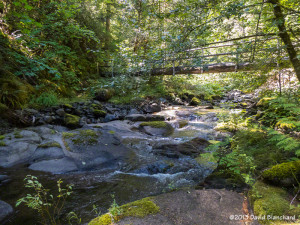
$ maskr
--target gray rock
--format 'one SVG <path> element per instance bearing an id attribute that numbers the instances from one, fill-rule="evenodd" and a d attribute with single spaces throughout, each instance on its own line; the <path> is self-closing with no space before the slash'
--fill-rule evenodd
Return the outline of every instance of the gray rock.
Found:
<path id="1" fill-rule="evenodd" d="M 51 123 L 53 120 L 52 116 L 46 116 L 45 115 L 44 120 L 46 123 Z"/>
<path id="2" fill-rule="evenodd" d="M 136 109 L 131 109 L 128 113 L 128 115 L 137 114 L 141 114 L 139 113 L 141 112 Z"/>
<path id="3" fill-rule="evenodd" d="M 13 213 L 13 209 L 12 206 L 5 202 L 0 200 L 0 222 L 4 220 L 6 218 L 11 214 Z"/>
<path id="4" fill-rule="evenodd" d="M 50 147 L 46 148 L 42 147 L 40 147 L 36 149 L 31 159 L 31 160 L 35 162 L 38 161 L 44 160 L 57 159 L 63 158 L 65 156 L 62 149 L 57 147 Z"/>
<path id="5" fill-rule="evenodd" d="M 1 182 L 5 180 L 9 179 L 9 176 L 5 175 L 0 175 L 0 182 Z"/>
<path id="6" fill-rule="evenodd" d="M 241 224 L 241 220 L 234 220 L 230 219 L 232 215 L 244 215 L 243 208 L 244 196 L 236 192 L 219 189 L 211 189 L 207 190 L 185 190 L 175 191 L 157 196 L 152 197 L 154 202 L 161 208 L 157 214 L 148 215 L 142 218 L 132 217 L 125 217 L 115 224 L 120 225 L 124 225 L 128 224 L 135 225 L 156 225 L 160 224 L 167 225 L 173 225 L 177 224 L 192 225 L 198 224 L 199 225 L 218 225 L 222 224 L 231 225 L 237 225 Z M 258 224 L 257 221 L 252 222 L 248 224 Z"/>
<path id="7" fill-rule="evenodd" d="M 115 116 L 117 115 L 111 114 L 106 114 L 105 119 L 104 117 L 104 122 L 108 122 L 111 121 L 119 119 Z"/>
<path id="8" fill-rule="evenodd" d="M 74 171 L 78 170 L 78 168 L 74 161 L 72 159 L 65 157 L 66 158 L 59 159 L 47 160 L 38 162 L 33 164 L 29 166 L 29 169 L 34 170 L 40 171 L 49 172 L 53 174 L 60 174 Z"/>
<path id="9" fill-rule="evenodd" d="M 132 150 L 123 145 L 120 141 L 115 135 L 115 131 L 110 130 L 106 130 L 98 128 L 97 130 L 93 129 L 83 129 L 72 131 L 73 135 L 69 137 L 65 134 L 64 142 L 67 147 L 66 155 L 74 160 L 80 170 L 101 169 L 110 168 L 114 168 L 118 169 L 119 163 L 125 163 L 128 159 L 134 155 Z"/>
<path id="10" fill-rule="evenodd" d="M 3 167 L 10 167 L 17 164 L 27 162 L 37 147 L 37 145 L 41 143 L 41 139 L 39 135 L 36 133 L 32 131 L 26 130 L 22 130 L 24 131 L 16 132 L 5 135 L 5 139 L 3 139 L 3 142 L 7 145 L 5 146 L 1 146 L 0 149 L 0 166 Z"/>
<path id="11" fill-rule="evenodd" d="M 147 134 L 151 135 L 152 136 L 168 136 L 172 134 L 174 130 L 174 129 L 169 123 L 169 126 L 163 127 L 158 128 L 149 126 L 144 126 L 140 129 Z"/>
<path id="12" fill-rule="evenodd" d="M 160 105 L 156 103 L 152 103 L 152 104 L 145 105 L 143 108 L 143 110 L 147 113 L 160 112 L 162 109 Z"/>
<path id="13" fill-rule="evenodd" d="M 141 121 L 146 121 L 146 116 L 142 114 L 131 114 L 129 115 L 128 115 L 124 118 L 126 119 L 134 122 Z"/>
<path id="14" fill-rule="evenodd" d="M 64 109 L 60 108 L 61 109 L 56 110 L 56 114 L 62 117 L 66 116 L 65 115 L 65 113 Z"/>

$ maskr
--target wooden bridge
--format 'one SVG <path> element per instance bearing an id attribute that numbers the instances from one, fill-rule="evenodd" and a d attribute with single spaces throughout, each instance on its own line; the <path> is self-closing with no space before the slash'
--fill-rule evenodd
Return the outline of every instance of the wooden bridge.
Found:
<path id="1" fill-rule="evenodd" d="M 129 73 L 136 76 L 145 74 L 149 74 L 153 76 L 162 75 L 191 74 L 218 73 L 245 71 L 271 69 L 269 68 L 289 67 L 288 58 L 285 49 L 278 37 L 274 35 L 258 34 L 259 35 L 254 35 L 231 39 L 230 40 L 203 44 L 198 47 L 193 47 L 177 50 L 161 50 L 155 59 L 150 59 L 144 56 L 137 56 L 137 60 L 131 67 L 136 69 Z M 109 66 L 106 66 L 106 75 L 116 76 L 123 73 L 118 72 L 118 63 L 111 59 Z M 299 43 L 296 47 L 300 47 Z"/>

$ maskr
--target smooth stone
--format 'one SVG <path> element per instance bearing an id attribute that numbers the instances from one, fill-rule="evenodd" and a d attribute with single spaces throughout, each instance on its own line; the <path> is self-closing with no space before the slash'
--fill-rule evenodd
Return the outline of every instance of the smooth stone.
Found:
<path id="1" fill-rule="evenodd" d="M 78 170 L 78 168 L 74 161 L 66 157 L 61 159 L 46 160 L 31 164 L 28 169 L 40 171 L 49 172 L 53 174 L 60 174 L 74 171 Z"/>
<path id="2" fill-rule="evenodd" d="M 13 209 L 12 206 L 5 202 L 0 200 L 0 222 L 2 221 L 11 214 L 13 213 Z"/>

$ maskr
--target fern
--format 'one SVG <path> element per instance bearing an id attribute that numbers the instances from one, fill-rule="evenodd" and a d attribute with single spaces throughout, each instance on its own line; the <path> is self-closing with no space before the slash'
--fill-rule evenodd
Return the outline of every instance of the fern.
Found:
<path id="1" fill-rule="evenodd" d="M 269 138 L 268 140 L 279 148 L 285 151 L 293 152 L 298 156 L 300 156 L 300 141 L 297 140 L 293 138 L 286 134 L 281 133 L 273 129 L 269 128 L 268 127 L 267 132 Z"/>

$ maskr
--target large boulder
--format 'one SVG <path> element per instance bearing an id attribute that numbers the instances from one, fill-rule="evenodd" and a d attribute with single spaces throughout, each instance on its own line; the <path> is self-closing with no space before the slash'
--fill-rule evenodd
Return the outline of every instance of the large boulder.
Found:
<path id="1" fill-rule="evenodd" d="M 80 170 L 102 169 L 111 168 L 120 169 L 120 166 L 126 164 L 127 159 L 134 156 L 133 152 L 122 144 L 112 131 L 105 131 L 97 128 L 95 129 L 83 129 L 75 130 L 72 132 L 63 132 L 63 141 L 66 149 L 65 153 L 68 157 L 72 158 Z"/>
<path id="2" fill-rule="evenodd" d="M 105 102 L 112 98 L 113 94 L 113 90 L 111 89 L 103 89 L 99 90 L 95 95 L 95 98 L 94 99 L 96 100 Z"/>
<path id="3" fill-rule="evenodd" d="M 288 162 L 279 164 L 274 166 L 271 168 L 266 170 L 262 173 L 262 177 L 267 181 L 274 184 L 282 186 L 290 186 L 297 185 L 299 180 L 300 180 L 300 159 L 296 161 Z"/>
<path id="4" fill-rule="evenodd" d="M 161 115 L 155 115 L 149 114 L 151 115 L 139 114 L 130 114 L 125 117 L 126 120 L 129 120 L 134 122 L 141 121 L 164 121 L 165 119 L 165 117 Z"/>
<path id="5" fill-rule="evenodd" d="M 13 209 L 12 206 L 5 202 L 0 200 L 0 222 L 4 220 L 6 218 L 11 214 L 13 213 Z"/>
<path id="6" fill-rule="evenodd" d="M 258 223 L 259 222 L 266 224 L 281 224 L 282 220 L 279 218 L 283 216 L 289 217 L 288 216 L 294 217 L 293 223 L 298 219 L 296 216 L 300 215 L 300 209 L 296 206 L 292 207 L 290 203 L 290 199 L 294 197 L 289 196 L 288 192 L 280 187 L 271 186 L 260 181 L 257 181 L 253 186 L 249 193 L 249 196 L 254 213 L 259 219 Z M 275 218 L 273 219 L 267 218 L 270 216 Z"/>
<path id="7" fill-rule="evenodd" d="M 65 114 L 65 118 L 64 119 L 65 125 L 69 128 L 73 129 L 82 127 L 82 126 L 80 122 L 80 117 L 75 115 L 69 114 Z"/>
<path id="8" fill-rule="evenodd" d="M 12 133 L 6 134 L 5 134 L 0 142 L 0 166 L 3 167 L 9 167 L 13 166 L 17 164 L 24 163 L 28 162 L 34 152 L 42 140 L 40 136 L 36 133 L 32 131 L 27 130 L 23 130 L 21 131 L 16 131 Z"/>
<path id="9" fill-rule="evenodd" d="M 248 211 L 248 207 L 244 205 L 244 196 L 235 192 L 224 190 L 209 189 L 211 190 L 181 190 L 163 194 L 145 199 L 148 201 L 143 204 L 130 203 L 128 204 L 130 211 L 128 212 L 128 207 L 124 208 L 125 213 L 127 213 L 114 221 L 118 225 L 124 225 L 128 224 L 135 225 L 170 225 L 181 224 L 192 225 L 196 224 L 211 225 L 218 225 L 222 224 L 231 225 L 239 225 L 243 221 L 232 219 L 232 215 L 248 216 L 243 210 Z M 91 225 L 109 224 L 112 222 L 109 214 L 104 214 L 104 215 L 93 220 L 88 224 Z M 140 202 L 145 200 L 141 199 Z"/>
<path id="10" fill-rule="evenodd" d="M 78 169 L 77 165 L 76 164 L 72 159 L 65 157 L 66 158 L 59 159 L 45 160 L 35 163 L 31 164 L 29 167 L 29 169 L 41 171 L 48 172 L 55 174 L 67 173 L 68 172 L 77 171 Z"/>
<path id="11" fill-rule="evenodd" d="M 153 150 L 155 154 L 157 154 L 165 156 L 172 158 L 178 158 L 183 155 L 192 156 L 192 157 L 196 157 L 201 153 L 203 153 L 205 148 L 210 144 L 207 140 L 206 140 L 202 138 L 198 137 L 184 143 L 176 144 L 166 144 L 158 146 L 156 146 L 154 150 Z"/>
<path id="12" fill-rule="evenodd" d="M 174 131 L 174 128 L 169 123 L 162 121 L 153 121 L 151 122 L 144 122 L 139 125 L 139 128 L 144 132 L 147 134 L 154 136 L 167 136 L 171 135 Z"/>

